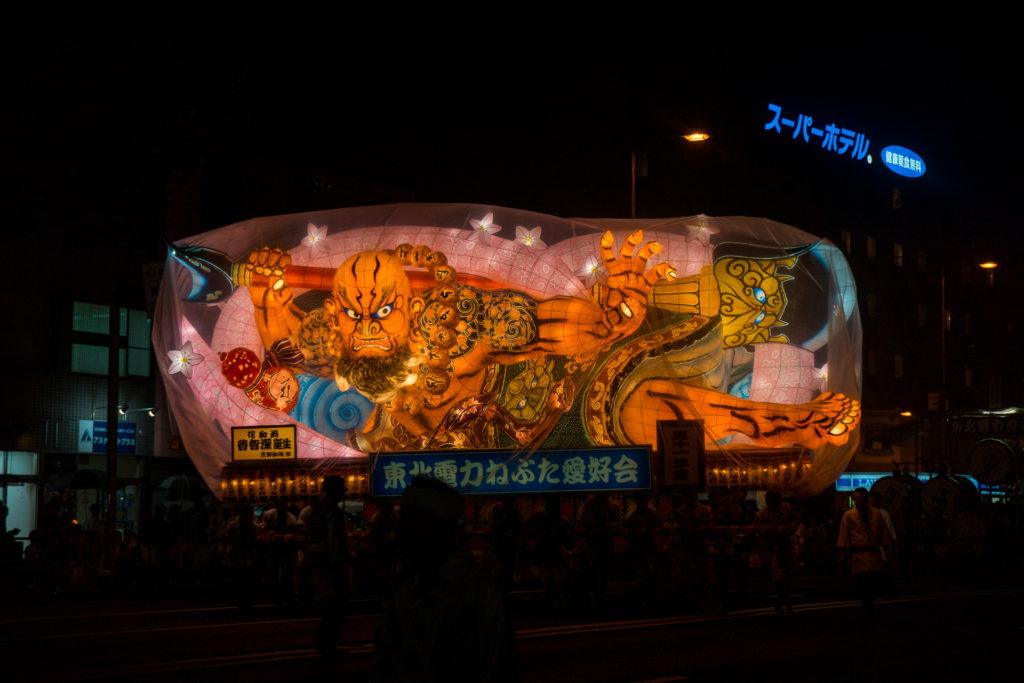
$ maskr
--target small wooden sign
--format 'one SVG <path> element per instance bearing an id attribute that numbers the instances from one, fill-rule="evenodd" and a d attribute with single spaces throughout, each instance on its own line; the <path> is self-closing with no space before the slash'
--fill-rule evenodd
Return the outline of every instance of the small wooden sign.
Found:
<path id="1" fill-rule="evenodd" d="M 703 486 L 704 480 L 705 446 L 703 420 L 659 420 L 658 424 L 657 441 L 659 455 L 663 464 L 663 474 L 662 483 L 666 486 Z"/>
<path id="2" fill-rule="evenodd" d="M 232 427 L 232 461 L 294 460 L 297 458 L 296 429 L 295 425 L 283 425 L 271 426 L 262 425 L 258 426 L 250 426 Z"/>

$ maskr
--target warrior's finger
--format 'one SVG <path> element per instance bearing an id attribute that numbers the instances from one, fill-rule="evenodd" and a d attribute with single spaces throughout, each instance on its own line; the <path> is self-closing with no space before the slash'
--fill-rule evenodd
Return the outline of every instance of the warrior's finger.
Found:
<path id="1" fill-rule="evenodd" d="M 614 234 L 610 231 L 606 231 L 602 236 L 600 243 L 600 253 L 601 259 L 605 262 L 611 262 L 615 260 L 614 249 Z"/>
<path id="2" fill-rule="evenodd" d="M 654 240 L 646 244 L 639 252 L 637 255 L 640 267 L 638 270 L 642 270 L 648 259 L 662 251 L 662 245 Z"/>
<path id="3" fill-rule="evenodd" d="M 257 252 L 257 256 L 256 261 L 257 265 L 263 266 L 267 263 L 270 252 L 269 249 L 262 249 Z"/>
<path id="4" fill-rule="evenodd" d="M 628 259 L 632 257 L 638 245 L 640 245 L 643 239 L 643 230 L 638 230 L 628 235 L 620 250 L 620 258 Z"/>
<path id="5" fill-rule="evenodd" d="M 644 277 L 650 285 L 653 285 L 660 280 L 665 279 L 671 280 L 676 278 L 677 276 L 675 269 L 671 264 L 663 263 L 657 265 L 646 273 Z"/>

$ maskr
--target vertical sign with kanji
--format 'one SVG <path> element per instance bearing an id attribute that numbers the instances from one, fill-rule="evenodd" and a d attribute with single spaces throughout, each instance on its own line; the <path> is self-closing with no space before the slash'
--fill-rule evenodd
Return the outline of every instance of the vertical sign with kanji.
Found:
<path id="1" fill-rule="evenodd" d="M 266 460 L 293 460 L 297 458 L 296 451 L 296 425 L 279 425 L 277 426 L 252 426 L 232 427 L 232 460 L 237 461 Z"/>
<path id="2" fill-rule="evenodd" d="M 663 464 L 663 477 L 662 481 L 665 486 L 676 486 L 681 485 L 698 486 L 703 484 L 704 480 L 702 468 L 705 461 L 705 454 L 703 420 L 660 420 L 658 424 L 657 440 L 659 454 Z"/>

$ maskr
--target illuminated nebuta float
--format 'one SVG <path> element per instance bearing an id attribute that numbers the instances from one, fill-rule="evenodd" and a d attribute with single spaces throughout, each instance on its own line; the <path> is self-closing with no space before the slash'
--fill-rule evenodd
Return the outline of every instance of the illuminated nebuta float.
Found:
<path id="1" fill-rule="evenodd" d="M 562 448 L 656 443 L 659 420 L 703 419 L 709 485 L 767 486 L 808 494 L 822 490 L 841 473 L 858 443 L 860 328 L 854 283 L 846 260 L 832 244 L 794 228 L 763 219 L 697 217 L 654 220 L 565 219 L 499 207 L 403 204 L 254 219 L 179 241 L 169 256 L 155 317 L 154 345 L 161 358 L 170 406 L 190 455 L 214 491 L 231 454 L 231 426 L 296 424 L 298 459 L 361 459 L 368 453 L 439 449 Z"/>

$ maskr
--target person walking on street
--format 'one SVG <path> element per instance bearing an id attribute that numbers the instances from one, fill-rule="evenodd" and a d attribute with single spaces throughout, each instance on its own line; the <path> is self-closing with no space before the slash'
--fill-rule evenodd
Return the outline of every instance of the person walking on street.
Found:
<path id="1" fill-rule="evenodd" d="M 339 637 L 346 617 L 348 593 L 346 569 L 350 562 L 350 554 L 346 521 L 342 507 L 346 491 L 344 479 L 338 476 L 327 476 L 322 485 L 322 496 L 303 512 L 309 542 L 306 555 L 313 577 L 314 584 L 325 599 L 325 616 L 319 628 L 314 647 L 325 657 L 335 656 Z"/>
<path id="2" fill-rule="evenodd" d="M 764 529 L 757 536 L 758 552 L 763 564 L 767 569 L 775 585 L 777 595 L 775 609 L 777 614 L 791 614 L 793 610 L 789 598 L 789 579 L 792 572 L 793 560 L 792 537 L 800 522 L 800 517 L 790 504 L 783 501 L 781 495 L 776 491 L 768 491 L 766 495 L 766 506 L 755 515 L 754 525 Z"/>
<path id="3" fill-rule="evenodd" d="M 870 505 L 868 491 L 864 488 L 857 488 L 853 493 L 854 507 L 845 513 L 841 520 L 837 544 L 843 554 L 843 561 L 849 563 L 850 570 L 857 579 L 858 591 L 863 604 L 865 617 L 870 621 L 875 620 L 874 601 L 877 595 L 885 566 L 883 552 L 891 546 L 891 537 L 887 526 L 879 510 Z"/>
<path id="4" fill-rule="evenodd" d="M 498 578 L 478 567 L 461 533 L 460 518 L 464 511 L 464 501 L 456 491 L 443 482 L 418 475 L 403 492 L 398 527 L 398 540 L 402 561 L 402 577 L 395 589 L 383 602 L 381 617 L 376 629 L 370 680 L 376 683 L 403 682 L 475 682 L 500 683 L 517 680 L 515 641 L 505 595 Z"/>

